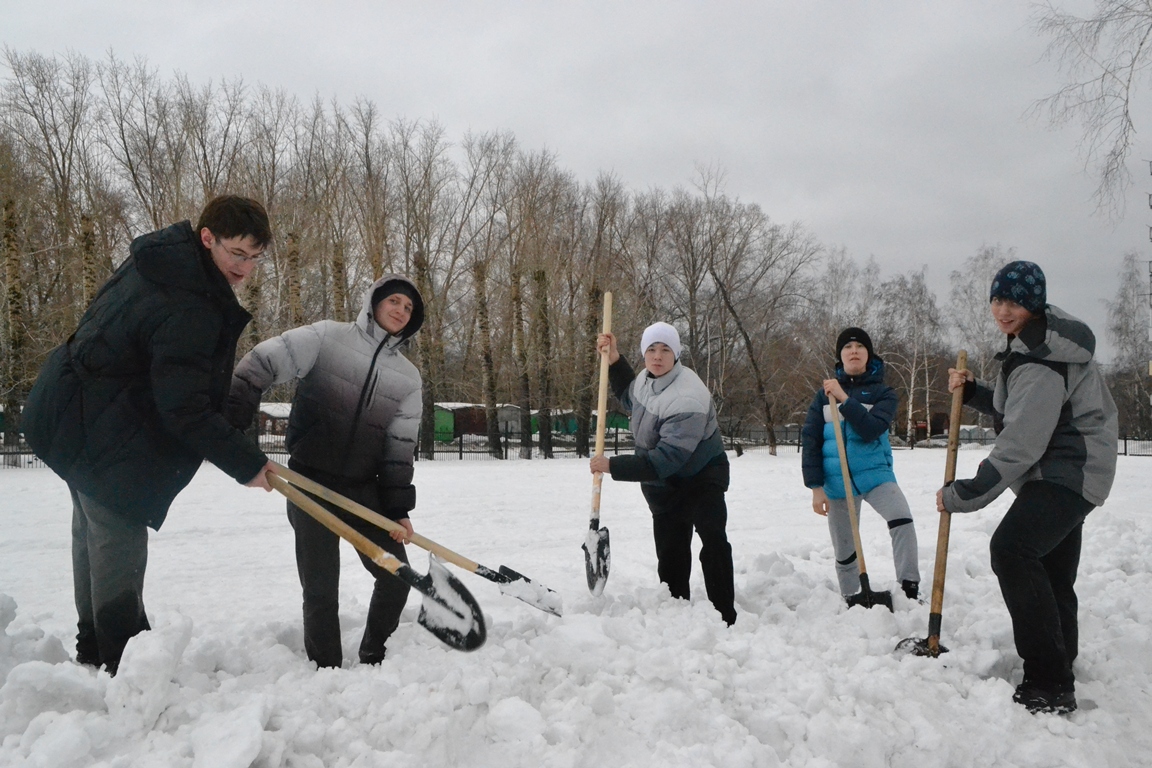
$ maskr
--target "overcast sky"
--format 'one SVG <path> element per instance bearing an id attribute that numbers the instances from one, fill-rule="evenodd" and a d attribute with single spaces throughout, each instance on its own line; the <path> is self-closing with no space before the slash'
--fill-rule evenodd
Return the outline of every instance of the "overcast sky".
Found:
<path id="1" fill-rule="evenodd" d="M 122 60 L 142 55 L 165 76 L 179 69 L 196 82 L 237 77 L 285 90 L 302 98 L 372 99 L 389 118 L 437 119 L 455 141 L 467 131 L 510 130 L 526 150 L 548 149 L 582 181 L 610 171 L 631 189 L 689 187 L 700 165 L 724 168 L 727 194 L 759 205 L 777 222 L 801 221 L 827 246 L 842 246 L 860 263 L 874 255 L 886 277 L 925 265 L 942 306 L 947 306 L 948 274 L 984 244 L 998 244 L 1040 264 L 1049 278 L 1049 300 L 1090 322 L 1108 355 L 1103 302 L 1115 296 L 1122 254 L 1135 249 L 1148 260 L 1152 149 L 1141 137 L 1152 131 L 1152 117 L 1142 121 L 1130 165 L 1135 179 L 1124 217 L 1114 222 L 1095 213 L 1093 176 L 1085 170 L 1076 126 L 1057 129 L 1028 114 L 1030 106 L 1062 83 L 1054 63 L 1041 59 L 1045 43 L 1031 27 L 1031 4 L 1017 0 L 732 2 L 679 1 L 563 2 L 283 0 L 261 1 L 0 0 L 0 42 L 14 49 L 51 54 L 74 50 L 99 60 L 111 49 Z M 1064 4 L 1091 9 L 1084 0 Z"/>

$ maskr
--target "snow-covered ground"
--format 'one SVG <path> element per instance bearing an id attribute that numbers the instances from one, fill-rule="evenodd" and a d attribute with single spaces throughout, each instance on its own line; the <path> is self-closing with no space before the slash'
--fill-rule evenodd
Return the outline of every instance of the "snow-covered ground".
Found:
<path id="1" fill-rule="evenodd" d="M 415 623 L 421 597 L 414 592 L 383 665 L 318 671 L 305 659 L 292 540 L 280 497 L 240 487 L 209 465 L 178 498 L 161 533 L 152 534 L 146 600 L 154 630 L 131 641 L 116 679 L 70 662 L 74 630 L 69 553 L 70 510 L 65 486 L 49 470 L 0 470 L 0 739 L 0 766 L 161 766 L 331 768 L 338 766 L 779 766 L 1146 766 L 1152 764 L 1152 515 L 1152 459 L 1124 457 L 1110 502 L 1089 516 L 1080 571 L 1081 648 L 1077 671 L 1081 710 L 1067 717 L 1028 714 L 1009 699 L 1021 673 L 1006 612 L 988 563 L 987 542 L 1010 498 L 980 513 L 953 518 L 942 640 L 952 651 L 937 660 L 894 654 L 898 640 L 926 635 L 929 607 L 905 600 L 893 580 L 890 548 L 881 518 L 864 508 L 863 540 L 874 588 L 893 589 L 895 610 L 846 608 L 835 590 L 831 549 L 824 521 L 811 512 L 796 453 L 754 453 L 734 459 L 728 530 L 735 554 L 738 622 L 727 629 L 707 600 L 697 572 L 691 602 L 673 601 L 657 581 L 648 512 L 637 486 L 605 481 L 602 522 L 611 530 L 613 567 L 604 595 L 594 599 L 586 589 L 582 551 L 591 487 L 586 461 L 419 462 L 417 531 L 493 569 L 505 564 L 558 591 L 565 602 L 562 619 L 534 609 L 469 573 L 455 572 L 482 605 L 488 622 L 488 644 L 471 654 L 450 650 Z M 930 589 L 938 519 L 932 498 L 943 476 L 943 450 L 898 451 L 897 473 L 915 512 L 925 593 Z M 341 611 L 346 659 L 354 659 L 371 584 L 350 547 L 345 547 Z M 979 448 L 960 452 L 959 476 L 970 476 L 985 452 Z M 415 568 L 427 570 L 425 553 L 409 548 Z"/>

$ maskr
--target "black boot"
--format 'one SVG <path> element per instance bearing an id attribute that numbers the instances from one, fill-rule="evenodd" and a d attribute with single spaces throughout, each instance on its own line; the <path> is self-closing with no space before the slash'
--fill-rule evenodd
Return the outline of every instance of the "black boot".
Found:
<path id="1" fill-rule="evenodd" d="M 81 623 L 76 638 L 76 663 L 98 669 L 103 665 L 94 628 L 89 624 Z"/>
<path id="2" fill-rule="evenodd" d="M 1031 714 L 1044 713 L 1067 714 L 1077 710 L 1077 703 L 1075 697 L 1073 684 L 1059 685 L 1055 684 L 1049 685 L 1026 679 L 1016 688 L 1012 701 L 1026 707 Z"/>
<path id="3" fill-rule="evenodd" d="M 919 596 L 919 583 L 911 580 L 903 580 L 901 583 L 901 587 L 905 595 L 911 600 L 917 600 Z"/>

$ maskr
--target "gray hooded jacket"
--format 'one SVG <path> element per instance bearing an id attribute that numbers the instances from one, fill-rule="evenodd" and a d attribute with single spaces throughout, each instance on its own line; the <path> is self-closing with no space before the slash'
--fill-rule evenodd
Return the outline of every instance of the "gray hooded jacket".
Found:
<path id="1" fill-rule="evenodd" d="M 398 519 L 415 506 L 415 490 L 412 485 L 414 453 L 422 410 L 420 373 L 400 352 L 400 345 L 418 331 L 423 322 L 423 301 L 414 302 L 412 318 L 399 336 L 391 336 L 374 321 L 371 302 L 374 291 L 388 281 L 398 280 L 417 290 L 409 279 L 394 274 L 381 277 L 365 292 L 362 309 L 354 322 L 323 321 L 293 329 L 257 345 L 236 366 L 229 398 L 228 419 L 245 426 L 250 424 L 263 392 L 272 386 L 299 378 L 285 439 L 292 460 L 322 472 L 355 480 L 376 479 L 381 489 L 385 513 Z"/>
<path id="2" fill-rule="evenodd" d="M 988 457 L 980 463 L 976 478 L 956 481 L 944 490 L 944 505 L 951 512 L 968 512 L 984 508 L 1010 486 L 1016 492 L 1027 481 L 1042 480 L 1065 486 L 1096 506 L 1103 504 L 1110 491 L 1116 468 L 1118 424 L 1116 407 L 1094 358 L 1095 337 L 1086 324 L 1049 304 L 1043 319 L 1029 324 L 1018 337 L 1009 337 L 1008 348 L 997 357 L 1002 360 L 1002 371 L 995 382 L 970 382 L 965 390 L 965 404 L 992 415 L 1004 424 Z"/>

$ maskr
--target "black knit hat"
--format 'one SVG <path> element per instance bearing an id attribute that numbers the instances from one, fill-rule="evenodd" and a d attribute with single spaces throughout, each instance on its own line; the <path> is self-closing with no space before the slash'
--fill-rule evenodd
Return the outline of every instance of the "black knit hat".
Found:
<path id="1" fill-rule="evenodd" d="M 421 296 L 414 286 L 407 279 L 389 279 L 374 290 L 370 301 L 372 314 L 379 303 L 392 294 L 400 294 L 409 298 L 413 304 L 411 317 L 407 325 L 401 331 L 399 336 L 406 339 L 415 334 L 423 324 L 424 318 L 424 304 Z"/>
<path id="2" fill-rule="evenodd" d="M 1046 305 L 1046 278 L 1040 267 L 1032 262 L 1020 260 L 1009 263 L 998 271 L 992 283 L 989 300 L 1000 298 L 1010 300 L 1034 314 L 1042 311 Z"/>
<path id="3" fill-rule="evenodd" d="M 837 363 L 841 362 L 841 353 L 844 347 L 850 342 L 854 341 L 863 345 L 866 349 L 870 360 L 875 358 L 875 354 L 870 337 L 863 329 L 856 327 L 850 327 L 843 330 L 837 338 L 835 355 Z"/>

